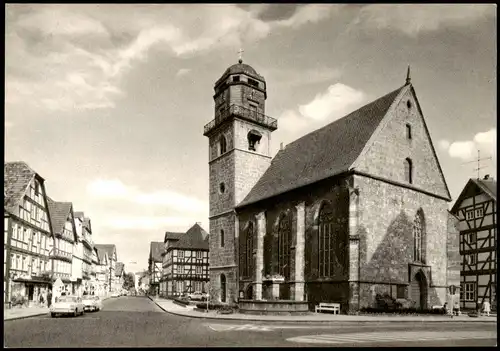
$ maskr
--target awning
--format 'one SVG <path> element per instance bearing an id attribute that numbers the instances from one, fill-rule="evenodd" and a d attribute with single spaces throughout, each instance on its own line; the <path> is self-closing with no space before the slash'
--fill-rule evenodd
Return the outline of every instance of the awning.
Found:
<path id="1" fill-rule="evenodd" d="M 39 284 L 50 284 L 50 281 L 46 279 L 42 278 L 32 278 L 30 279 L 19 277 L 17 278 L 12 279 L 13 282 L 21 282 Z"/>

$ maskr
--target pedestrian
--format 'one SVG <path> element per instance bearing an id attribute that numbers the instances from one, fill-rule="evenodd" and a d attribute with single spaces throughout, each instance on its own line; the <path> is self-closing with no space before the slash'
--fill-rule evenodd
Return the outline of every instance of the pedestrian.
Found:
<path id="1" fill-rule="evenodd" d="M 491 311 L 491 306 L 489 301 L 485 301 L 483 304 L 483 312 L 487 314 L 487 316 L 489 316 Z"/>
<path id="2" fill-rule="evenodd" d="M 51 307 L 52 295 L 52 291 L 51 293 L 50 289 L 47 295 L 47 303 L 49 308 Z"/>
<path id="3" fill-rule="evenodd" d="M 458 317 L 460 314 L 460 309 L 458 301 L 456 301 L 453 309 L 453 313 L 457 315 Z"/>
<path id="4" fill-rule="evenodd" d="M 443 308 L 442 313 L 444 314 L 448 314 L 448 310 L 447 303 L 446 301 L 443 306 Z"/>
<path id="5" fill-rule="evenodd" d="M 40 293 L 39 296 L 39 301 L 41 306 L 45 305 L 44 304 L 44 298 L 42 293 Z"/>

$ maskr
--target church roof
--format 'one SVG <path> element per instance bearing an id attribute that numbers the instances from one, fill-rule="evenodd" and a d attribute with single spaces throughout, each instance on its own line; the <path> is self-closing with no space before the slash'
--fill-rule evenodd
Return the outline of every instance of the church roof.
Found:
<path id="1" fill-rule="evenodd" d="M 71 202 L 57 202 L 53 200 L 47 196 L 47 204 L 48 202 L 50 220 L 52 225 L 53 233 L 56 234 L 62 234 L 62 232 L 71 210 L 72 204 Z"/>
<path id="2" fill-rule="evenodd" d="M 27 188 L 31 181 L 35 176 L 36 172 L 32 169 L 24 162 L 20 161 L 10 162 L 4 163 L 4 208 L 9 212 L 18 215 L 19 205 L 21 200 L 25 194 Z"/>
<path id="3" fill-rule="evenodd" d="M 278 152 L 272 161 L 270 166 L 244 199 L 237 207 L 242 207 L 283 193 L 348 171 L 359 156 L 396 98 L 407 85 L 405 85 L 384 96 L 337 120 L 296 140 Z"/>
<path id="4" fill-rule="evenodd" d="M 195 249 L 200 249 L 209 250 L 208 239 L 208 233 L 197 223 L 191 227 L 178 241 L 171 246 L 172 248 Z"/>

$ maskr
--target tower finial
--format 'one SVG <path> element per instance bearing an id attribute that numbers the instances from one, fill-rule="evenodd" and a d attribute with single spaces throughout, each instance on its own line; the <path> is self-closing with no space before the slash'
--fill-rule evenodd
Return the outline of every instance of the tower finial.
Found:
<path id="1" fill-rule="evenodd" d="M 408 85 L 411 84 L 410 68 L 410 65 L 408 65 L 407 74 L 406 80 L 406 84 L 404 85 Z"/>
<path id="2" fill-rule="evenodd" d="M 238 50 L 239 58 L 238 62 L 241 64 L 243 62 L 242 58 L 242 54 L 244 51 L 244 50 L 240 48 L 239 52 Z"/>

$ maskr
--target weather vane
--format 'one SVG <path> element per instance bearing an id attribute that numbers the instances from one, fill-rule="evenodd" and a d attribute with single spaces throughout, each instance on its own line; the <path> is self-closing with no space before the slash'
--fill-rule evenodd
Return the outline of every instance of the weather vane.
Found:
<path id="1" fill-rule="evenodd" d="M 242 58 L 242 54 L 244 51 L 241 47 L 238 52 L 239 56 L 239 63 L 242 63 L 243 62 Z"/>

